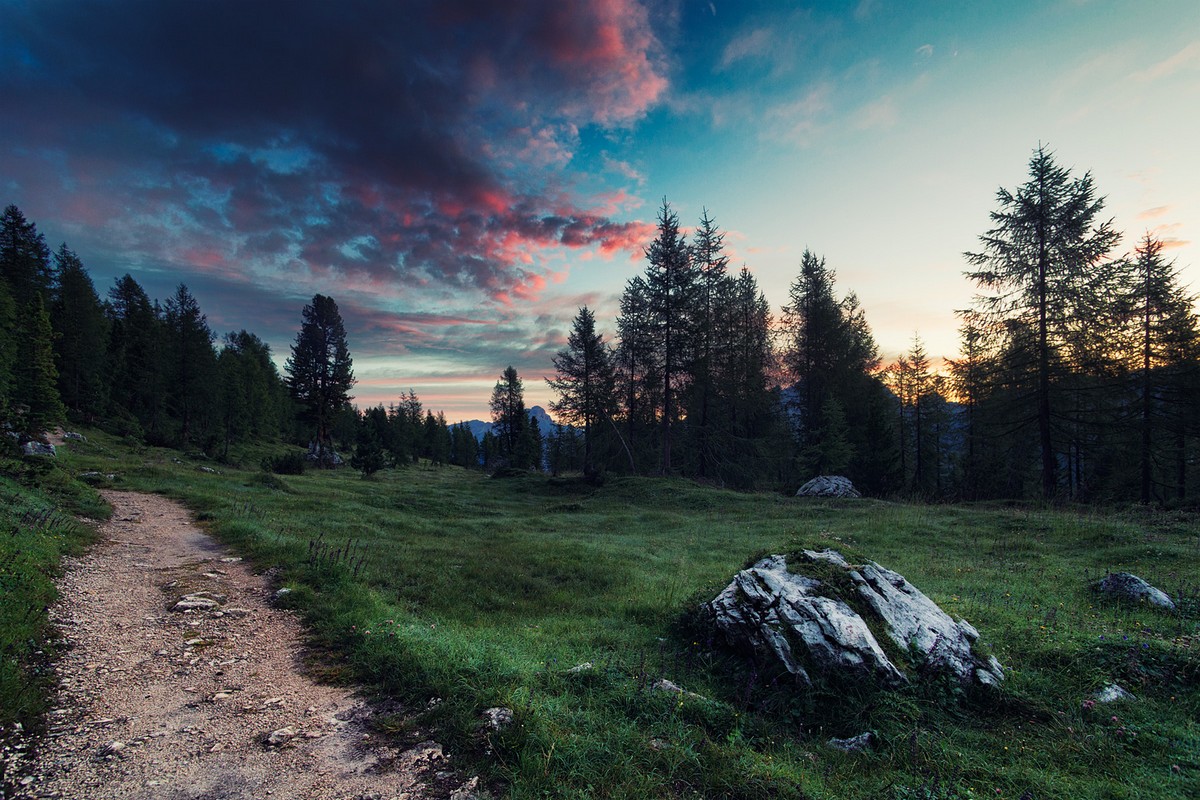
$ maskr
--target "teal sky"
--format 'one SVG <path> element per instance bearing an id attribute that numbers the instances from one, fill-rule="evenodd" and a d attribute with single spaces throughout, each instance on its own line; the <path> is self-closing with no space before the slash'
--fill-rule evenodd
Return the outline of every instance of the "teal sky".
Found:
<path id="1" fill-rule="evenodd" d="M 270 342 L 282 364 L 299 323 L 301 306 L 317 291 L 337 299 L 351 336 L 360 404 L 387 403 L 409 388 L 451 420 L 485 416 L 491 386 L 509 363 L 524 377 L 529 404 L 549 402 L 544 381 L 578 306 L 587 303 L 611 332 L 622 285 L 646 266 L 641 254 L 664 196 L 690 226 L 706 207 L 723 230 L 734 267 L 749 266 L 778 311 L 806 246 L 827 259 L 842 291 L 856 291 L 886 358 L 908 349 L 918 331 L 933 356 L 955 356 L 956 310 L 971 302 L 962 256 L 988 227 L 997 189 L 1023 183 L 1031 152 L 1042 143 L 1078 176 L 1090 170 L 1128 250 L 1147 230 L 1160 238 L 1196 287 L 1200 217 L 1200 3 L 1167 1 L 745 3 L 639 0 L 408 3 L 168 3 L 125 0 L 101 11 L 80 3 L 0 1 L 0 100 L 8 111 L 0 132 L 0 202 L 18 204 L 55 247 L 64 239 L 79 253 L 103 294 L 126 271 L 161 299 L 183 281 L 193 290 L 217 333 L 248 327 Z"/>

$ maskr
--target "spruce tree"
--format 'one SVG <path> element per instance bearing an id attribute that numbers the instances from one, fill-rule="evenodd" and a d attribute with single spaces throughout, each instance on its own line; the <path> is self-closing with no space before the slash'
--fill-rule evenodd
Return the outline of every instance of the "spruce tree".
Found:
<path id="1" fill-rule="evenodd" d="M 50 313 L 55 335 L 55 349 L 60 395 L 70 414 L 83 421 L 94 422 L 104 414 L 106 398 L 104 368 L 108 326 L 103 307 L 91 279 L 79 258 L 64 243 L 54 255 L 56 279 Z"/>
<path id="2" fill-rule="evenodd" d="M 0 276 L 8 282 L 9 290 L 18 309 L 24 309 L 40 299 L 45 307 L 49 305 L 53 275 L 49 249 L 42 234 L 38 232 L 35 224 L 27 220 L 16 205 L 8 205 L 0 219 Z"/>
<path id="3" fill-rule="evenodd" d="M 680 230 L 678 217 L 664 198 L 658 217 L 657 236 L 646 249 L 645 254 L 648 263 L 645 280 L 648 317 L 658 353 L 657 366 L 661 375 L 661 406 L 659 410 L 661 430 L 661 474 L 669 474 L 673 471 L 672 458 L 673 431 L 683 410 L 679 401 L 686 390 L 695 355 L 695 324 L 698 294 L 698 271 L 691 257 L 691 250 Z"/>
<path id="4" fill-rule="evenodd" d="M 10 422 L 11 404 L 11 395 L 14 383 L 14 369 L 17 356 L 17 344 L 18 340 L 17 329 L 16 306 L 11 297 L 6 280 L 0 276 L 0 424 Z"/>
<path id="5" fill-rule="evenodd" d="M 165 395 L 163 350 L 165 337 L 158 312 L 143 288 L 127 273 L 110 290 L 107 310 L 109 317 L 109 336 L 106 359 L 106 369 L 109 376 L 109 395 L 110 417 L 115 421 L 119 434 L 147 434 L 151 441 L 161 444 Z"/>
<path id="6" fill-rule="evenodd" d="M 557 376 L 546 381 L 558 395 L 558 399 L 551 403 L 551 409 L 563 422 L 583 428 L 583 470 L 590 477 L 596 470 L 594 455 L 596 438 L 601 425 L 610 419 L 616 408 L 616 379 L 611 355 L 602 335 L 597 332 L 593 313 L 584 305 L 574 319 L 566 348 L 552 357 Z"/>
<path id="7" fill-rule="evenodd" d="M 530 418 L 525 408 L 523 396 L 523 384 L 514 367 L 510 365 L 503 372 L 501 378 L 495 385 L 490 403 L 493 421 L 492 430 L 497 457 L 511 467 L 518 469 L 528 469 L 534 466 L 535 461 L 530 442 Z"/>
<path id="8" fill-rule="evenodd" d="M 12 393 L 13 407 L 18 410 L 17 425 L 22 433 L 36 437 L 65 420 L 66 414 L 57 390 L 57 370 L 54 363 L 53 332 L 48 314 L 39 295 L 35 294 L 32 301 L 25 307 L 22 339 L 18 341 Z"/>
<path id="9" fill-rule="evenodd" d="M 333 428 L 338 414 L 349 407 L 349 391 L 355 381 L 344 325 L 336 303 L 332 298 L 317 294 L 302 312 L 303 320 L 285 368 L 290 393 L 300 406 L 302 416 L 313 432 L 313 441 L 319 462 L 325 463 L 328 459 L 326 453 L 331 450 Z"/>
<path id="10" fill-rule="evenodd" d="M 207 413 L 212 404 L 212 391 L 215 385 L 216 359 L 212 344 L 215 337 L 195 298 L 184 284 L 179 284 L 173 296 L 167 300 L 163 317 L 166 334 L 165 361 L 168 383 L 167 397 L 170 410 L 180 426 L 180 440 L 187 444 L 202 433 L 207 423 Z"/>
<path id="11" fill-rule="evenodd" d="M 994 319 L 1013 320 L 1032 331 L 1035 384 L 1030 418 L 1036 423 L 1043 499 L 1053 498 L 1059 491 L 1058 461 L 1054 439 L 1054 400 L 1052 391 L 1061 365 L 1066 364 L 1072 334 L 1097 316 L 1096 297 L 1112 297 L 1114 287 L 1103 278 L 1102 265 L 1121 235 L 1107 222 L 1099 219 L 1105 200 L 1097 195 L 1090 172 L 1077 179 L 1056 163 L 1053 154 L 1040 145 L 1029 162 L 1029 180 L 1012 192 L 1002 187 L 997 191 L 998 210 L 990 213 L 993 227 L 980 237 L 981 251 L 964 254 L 973 269 L 965 273 L 983 291 L 976 299 L 976 312 Z"/>

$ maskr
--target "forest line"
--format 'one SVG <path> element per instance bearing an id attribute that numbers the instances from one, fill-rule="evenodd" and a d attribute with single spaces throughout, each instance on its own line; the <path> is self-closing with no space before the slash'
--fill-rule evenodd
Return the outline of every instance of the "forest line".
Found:
<path id="1" fill-rule="evenodd" d="M 554 358 L 552 410 L 561 424 L 542 431 L 524 408 L 522 380 L 511 366 L 504 370 L 491 398 L 494 425 L 481 439 L 424 407 L 412 391 L 388 406 L 358 409 L 352 405 L 353 363 L 335 300 L 317 294 L 304 312 L 283 376 L 274 366 L 269 346 L 246 329 L 217 338 L 185 284 L 164 302 L 153 301 L 130 275 L 121 277 L 102 301 L 79 257 L 64 244 L 52 255 L 42 236 L 14 205 L 5 210 L 0 230 L 0 420 L 15 437 L 31 437 L 68 419 L 153 443 L 201 449 L 214 458 L 229 458 L 231 444 L 273 438 L 307 446 L 318 463 L 340 448 L 364 474 L 421 459 L 470 467 L 580 471 L 592 479 L 611 473 L 678 475 L 740 488 L 792 488 L 815 474 L 845 474 L 866 494 L 956 501 L 999 498 L 1187 504 L 1195 491 L 1200 425 L 1200 344 L 1194 298 L 1154 237 L 1145 234 L 1131 254 L 1115 253 L 1122 236 L 1102 215 L 1104 204 L 1089 173 L 1075 177 L 1040 146 L 1030 159 L 1026 183 L 997 192 L 996 209 L 976 251 L 964 254 L 965 273 L 978 289 L 971 307 L 960 311 L 960 352 L 939 375 L 917 334 L 909 351 L 885 365 L 855 293 L 838 291 L 835 269 L 806 249 L 781 316 L 776 318 L 750 270 L 730 271 L 721 231 L 706 209 L 689 239 L 666 199 L 659 211 L 655 237 L 645 250 L 646 269 L 623 287 L 614 342 L 605 342 L 590 308 L 579 309 L 566 346 Z M 301 468 L 300 458 L 269 468 Z"/>

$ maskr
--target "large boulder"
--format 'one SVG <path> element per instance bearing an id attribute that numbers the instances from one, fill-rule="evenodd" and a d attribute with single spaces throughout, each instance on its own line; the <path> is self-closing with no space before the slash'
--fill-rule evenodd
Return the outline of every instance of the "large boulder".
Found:
<path id="1" fill-rule="evenodd" d="M 33 440 L 22 443 L 22 453 L 27 456 L 43 456 L 56 457 L 56 449 L 53 444 L 45 443 Z"/>
<path id="2" fill-rule="evenodd" d="M 806 551 L 791 561 L 783 555 L 772 555 L 739 572 L 730 584 L 708 605 L 716 627 L 729 646 L 750 651 L 809 685 L 814 680 L 811 671 L 840 681 L 870 679 L 886 686 L 900 685 L 919 675 L 950 675 L 964 686 L 995 686 L 1003 680 L 1003 670 L 995 658 L 976 655 L 972 647 L 979 634 L 966 620 L 954 620 L 899 574 L 870 561 L 856 569 L 834 550 L 820 552 Z M 894 658 L 889 656 L 871 631 L 868 619 L 891 640 Z"/>
<path id="3" fill-rule="evenodd" d="M 822 497 L 845 498 L 857 498 L 862 497 L 849 479 L 841 476 L 818 476 L 803 484 L 796 492 L 796 497 Z"/>
<path id="4" fill-rule="evenodd" d="M 1095 590 L 1118 600 L 1133 603 L 1145 603 L 1168 610 L 1175 610 L 1175 604 L 1167 594 L 1135 575 L 1125 572 L 1108 574 L 1094 585 Z"/>

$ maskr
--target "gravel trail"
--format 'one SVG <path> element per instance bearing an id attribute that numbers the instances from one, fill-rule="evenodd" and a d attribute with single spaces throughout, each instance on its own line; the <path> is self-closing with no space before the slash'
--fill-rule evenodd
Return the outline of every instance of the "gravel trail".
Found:
<path id="1" fill-rule="evenodd" d="M 107 490 L 104 495 L 115 510 L 111 521 L 101 526 L 102 540 L 83 557 L 69 561 L 52 617 L 70 645 L 56 666 L 61 691 L 50 717 L 48 735 L 25 768 L 18 798 L 166 798 L 170 800 L 216 800 L 224 798 L 304 798 L 308 800 L 375 800 L 473 797 L 474 783 L 456 782 L 438 743 L 429 740 L 405 749 L 388 745 L 367 723 L 376 710 L 347 689 L 319 684 L 305 674 L 303 632 L 293 613 L 272 607 L 270 585 L 198 528 L 182 505 L 160 496 Z"/>

